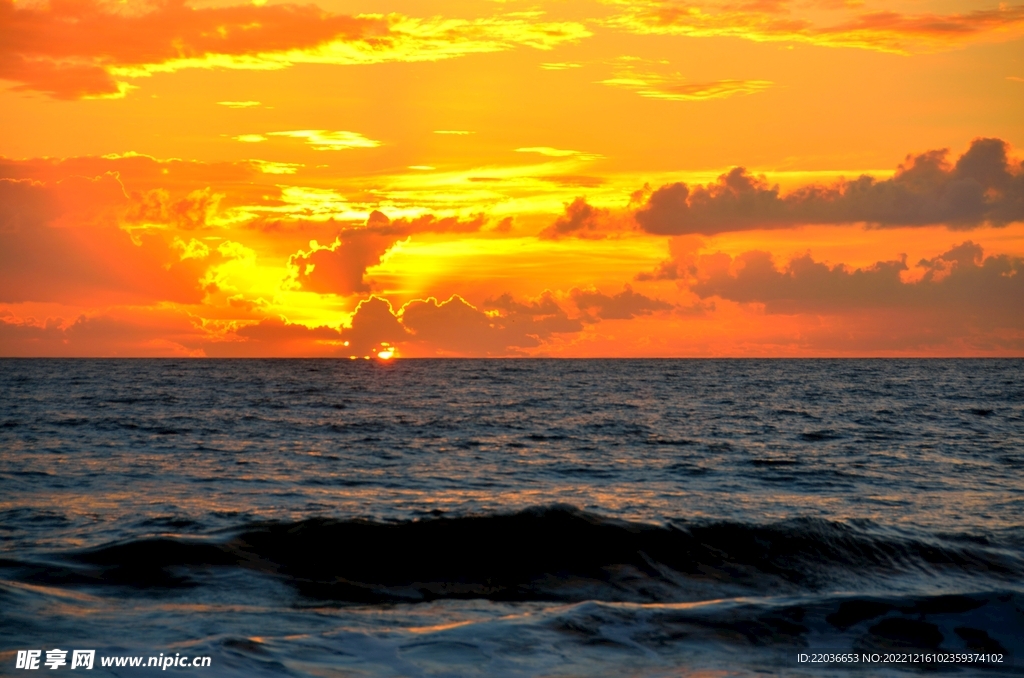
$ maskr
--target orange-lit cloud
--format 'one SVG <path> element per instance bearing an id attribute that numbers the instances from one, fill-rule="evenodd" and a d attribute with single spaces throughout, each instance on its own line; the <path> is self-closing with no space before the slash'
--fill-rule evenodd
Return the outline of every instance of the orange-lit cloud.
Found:
<path id="1" fill-rule="evenodd" d="M 190 227 L 204 218 L 202 204 L 209 196 L 205 194 L 169 204 L 158 199 L 134 203 L 124 192 L 115 175 L 105 174 L 92 179 L 72 176 L 50 186 L 28 180 L 0 179 L 0 302 L 97 300 L 129 302 L 175 301 L 189 303 L 200 302 L 204 293 L 199 279 L 206 263 L 184 253 L 174 240 L 158 231 L 142 230 L 133 232 L 121 228 L 121 220 L 138 221 L 155 216 Z"/>
<path id="2" fill-rule="evenodd" d="M 313 130 L 293 130 L 291 131 L 269 132 L 265 135 L 303 139 L 312 148 L 319 151 L 332 150 L 340 150 L 356 148 L 372 148 L 382 145 L 379 141 L 367 138 L 361 134 L 355 132 L 345 131 Z M 252 142 L 266 141 L 266 137 L 261 134 L 251 134 L 235 137 L 241 141 Z"/>
<path id="3" fill-rule="evenodd" d="M 634 91 L 641 96 L 656 99 L 679 101 L 700 101 L 725 98 L 741 94 L 753 94 L 770 88 L 774 83 L 766 80 L 744 80 L 732 79 L 698 82 L 692 82 L 678 73 L 667 73 L 657 72 L 655 68 L 662 68 L 662 63 L 654 63 L 635 57 L 621 57 L 616 62 L 613 77 L 599 81 L 601 84 Z"/>
<path id="4" fill-rule="evenodd" d="M 866 176 L 828 186 L 808 185 L 783 196 L 776 186 L 737 167 L 713 184 L 692 186 L 679 182 L 655 190 L 634 216 L 643 229 L 656 234 L 716 233 L 757 228 L 785 228 L 807 224 L 865 223 L 881 227 L 943 224 L 959 230 L 989 224 L 1000 226 L 1024 219 L 1024 165 L 1007 159 L 1007 145 L 999 139 L 978 139 L 953 165 L 947 161 L 947 150 L 932 151 L 908 158 L 891 179 L 879 180 Z"/>
<path id="5" fill-rule="evenodd" d="M 12 0 L 0 0 L 0 78 L 17 82 L 16 89 L 41 91 L 62 99 L 123 95 L 130 87 L 126 79 L 189 68 L 282 69 L 297 63 L 360 64 L 393 61 L 429 61 L 527 46 L 544 50 L 591 35 L 580 23 L 531 21 L 514 15 L 477 19 L 418 19 L 396 15 L 345 16 L 332 14 L 313 5 L 265 5 L 245 4 L 223 7 L 191 7 L 183 0 L 159 0 L 153 3 L 110 4 L 99 0 L 55 0 L 46 4 L 17 4 Z"/>
<path id="6" fill-rule="evenodd" d="M 793 14 L 799 7 L 793 2 L 707 3 L 697 5 L 669 0 L 612 0 L 612 4 L 623 6 L 623 13 L 609 20 L 607 24 L 642 34 L 659 34 L 695 37 L 734 37 L 759 42 L 789 42 L 831 47 L 847 47 L 899 53 L 948 49 L 974 42 L 1013 40 L 1024 34 L 1024 6 L 1001 3 L 996 7 L 953 13 L 904 13 L 897 11 L 865 11 L 858 3 L 836 4 L 829 8 L 848 10 L 839 18 L 813 19 Z"/>
<path id="7" fill-rule="evenodd" d="M 386 22 L 381 19 L 332 16 L 311 5 L 240 6 L 198 9 L 187 6 L 183 0 L 167 0 L 148 6 L 136 5 L 116 6 L 93 0 L 60 0 L 43 5 L 18 6 L 11 0 L 1 0 L 0 7 L 0 63 L 4 64 L 0 77 L 22 83 L 19 88 L 46 92 L 60 98 L 116 94 L 124 89 L 109 72 L 111 67 L 152 64 L 216 54 L 244 56 L 314 47 L 334 39 L 351 41 L 368 40 L 388 34 Z"/>
<path id="8" fill-rule="evenodd" d="M 290 266 L 294 267 L 296 280 L 304 289 L 324 294 L 348 295 L 370 291 L 370 287 L 364 280 L 366 269 L 379 263 L 383 255 L 398 241 L 416 233 L 468 233 L 477 231 L 487 222 L 483 215 L 463 222 L 456 217 L 440 218 L 429 214 L 413 219 L 400 219 L 393 221 L 380 211 L 374 211 L 370 215 L 364 228 L 348 229 L 340 232 L 330 245 L 324 246 L 312 241 L 309 251 L 300 251 L 290 258 Z"/>

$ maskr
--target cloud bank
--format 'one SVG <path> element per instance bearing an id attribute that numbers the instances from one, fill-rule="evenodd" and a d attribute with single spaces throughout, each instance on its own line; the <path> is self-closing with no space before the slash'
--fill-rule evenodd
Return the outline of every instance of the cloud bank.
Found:
<path id="1" fill-rule="evenodd" d="M 772 0 L 744 3 L 720 2 L 685 3 L 674 0 L 620 0 L 614 3 L 623 7 L 622 13 L 605 21 L 609 25 L 640 34 L 676 35 L 694 37 L 732 37 L 758 42 L 786 42 L 836 48 L 852 48 L 895 53 L 931 52 L 959 47 L 970 43 L 1003 41 L 1018 38 L 1024 31 L 1024 5 L 1000 3 L 995 7 L 943 14 L 931 13 L 912 14 L 889 10 L 857 11 L 864 4 L 859 2 L 830 3 L 832 9 L 846 9 L 838 20 L 827 22 L 794 17 L 791 11 L 800 7 L 790 0 Z"/>
<path id="2" fill-rule="evenodd" d="M 955 163 L 948 162 L 948 150 L 935 150 L 907 158 L 891 179 L 878 180 L 866 175 L 829 186 L 809 185 L 785 195 L 763 178 L 752 176 L 740 166 L 723 175 L 713 184 L 692 186 L 681 182 L 664 185 L 653 192 L 635 214 L 636 221 L 645 232 L 665 235 L 708 234 L 755 229 L 788 228 L 801 225 L 865 223 L 877 227 L 945 225 L 953 229 L 968 229 L 988 224 L 999 226 L 1024 220 L 1024 163 L 1009 161 L 1007 144 L 999 139 L 977 139 Z"/>
<path id="3" fill-rule="evenodd" d="M 524 45 L 542 50 L 590 36 L 590 32 L 579 23 L 530 21 L 514 15 L 470 20 L 436 18 L 427 20 L 396 15 L 345 16 L 329 13 L 313 5 L 280 4 L 268 5 L 244 4 L 222 7 L 190 7 L 185 0 L 160 0 L 119 4 L 93 0 L 56 0 L 43 4 L 17 4 L 12 0 L 0 0 L 0 78 L 17 82 L 14 89 L 39 91 L 59 99 L 124 95 L 131 86 L 124 80 L 188 68 L 282 69 L 298 63 L 359 64 L 393 61 L 433 61 L 471 54 L 501 51 Z"/>

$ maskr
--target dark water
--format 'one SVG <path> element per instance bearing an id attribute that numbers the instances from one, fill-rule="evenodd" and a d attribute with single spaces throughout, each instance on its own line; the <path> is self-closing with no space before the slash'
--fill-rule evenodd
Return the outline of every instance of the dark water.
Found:
<path id="1" fill-rule="evenodd" d="M 100 667 L 102 655 L 209 655 L 211 667 L 167 670 L 208 675 L 376 676 L 542 676 L 1024 674 L 1024 360 L 804 360 L 800 361 L 540 360 L 352 362 L 344 361 L 0 360 L 0 674 L 16 674 L 16 650 L 96 649 L 96 673 L 127 676 L 157 669 Z M 814 665 L 797 661 L 798 654 L 913 652 L 1000 655 L 1003 663 Z"/>

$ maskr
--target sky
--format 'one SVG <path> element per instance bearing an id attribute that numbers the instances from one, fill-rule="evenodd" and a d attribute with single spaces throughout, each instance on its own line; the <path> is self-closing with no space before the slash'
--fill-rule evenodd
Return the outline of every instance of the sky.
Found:
<path id="1" fill-rule="evenodd" d="M 0 356 L 328 357 L 385 359 L 444 356 L 645 357 L 1024 356 L 1024 4 L 926 0 L 321 0 L 317 4 L 253 0 L 0 0 Z"/>

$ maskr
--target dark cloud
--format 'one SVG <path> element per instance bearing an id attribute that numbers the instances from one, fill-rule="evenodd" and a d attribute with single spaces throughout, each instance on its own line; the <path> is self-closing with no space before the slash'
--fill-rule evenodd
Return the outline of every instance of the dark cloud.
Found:
<path id="1" fill-rule="evenodd" d="M 579 332 L 583 323 L 569 318 L 550 295 L 544 295 L 539 301 L 528 304 L 514 302 L 508 294 L 487 303 L 498 313 L 490 314 L 473 306 L 457 295 L 453 296 L 442 303 L 433 298 L 422 301 L 417 300 L 405 305 L 400 314 L 402 325 L 413 333 L 415 340 L 427 344 L 440 353 L 456 353 L 464 355 L 505 355 L 522 353 L 520 349 L 538 346 L 555 333 Z"/>
<path id="2" fill-rule="evenodd" d="M 372 296 L 367 299 L 360 301 L 356 308 L 349 328 L 344 328 L 341 333 L 343 339 L 349 343 L 348 349 L 349 355 L 361 356 L 375 354 L 384 345 L 392 346 L 409 338 L 409 334 L 399 321 L 390 303 L 383 298 Z"/>
<path id="3" fill-rule="evenodd" d="M 677 280 L 686 276 L 680 271 L 679 262 L 670 259 L 659 263 L 657 267 L 654 271 L 638 273 L 635 277 L 637 281 Z M 694 269 L 693 273 L 697 272 Z"/>
<path id="4" fill-rule="evenodd" d="M 418 353 L 475 356 L 522 354 L 522 349 L 537 346 L 557 333 L 578 333 L 583 327 L 581 320 L 569 318 L 548 292 L 539 299 L 527 303 L 516 301 L 508 294 L 487 302 L 483 311 L 455 294 L 444 302 L 433 298 L 411 301 L 396 312 L 388 301 L 374 295 L 358 303 L 349 326 L 336 329 L 325 326 L 311 328 L 274 318 L 240 329 L 235 334 L 243 341 L 210 346 L 206 351 L 211 355 L 243 355 L 374 356 L 387 347 L 398 347 L 400 356 L 404 345 L 416 344 Z"/>
<path id="5" fill-rule="evenodd" d="M 571 291 L 572 300 L 588 322 L 595 322 L 599 320 L 628 319 L 638 316 L 651 314 L 657 311 L 674 309 L 673 305 L 663 301 L 650 298 L 634 291 L 629 285 L 625 285 L 623 290 L 616 295 L 610 296 L 595 290 L 589 290 L 585 291 L 577 289 Z"/>
<path id="6" fill-rule="evenodd" d="M 930 151 L 907 159 L 891 179 L 877 180 L 866 175 L 852 181 L 841 181 L 831 186 L 809 185 L 783 196 L 778 187 L 737 167 L 707 186 L 678 183 L 665 185 L 652 192 L 634 218 L 646 232 L 658 234 L 707 234 L 752 229 L 784 228 L 810 224 L 864 223 L 879 227 L 945 225 L 953 229 L 969 229 L 987 224 L 1001 226 L 1024 219 L 1024 165 L 1007 160 L 1007 144 L 999 139 L 976 139 L 954 165 L 947 161 L 948 150 Z"/>
<path id="7" fill-rule="evenodd" d="M 341 330 L 326 326 L 310 328 L 304 325 L 287 322 L 284 318 L 263 318 L 259 323 L 240 328 L 228 336 L 228 340 L 211 343 L 204 347 L 207 355 L 214 357 L 336 357 L 347 354 Z"/>
<path id="8" fill-rule="evenodd" d="M 310 328 L 304 325 L 290 323 L 281 318 L 265 318 L 257 324 L 241 328 L 235 332 L 238 336 L 263 342 L 275 342 L 299 340 L 304 341 L 324 341 L 341 343 L 343 339 L 339 330 L 326 326 L 321 326 Z"/>
<path id="9" fill-rule="evenodd" d="M 370 292 L 372 287 L 364 280 L 366 269 L 380 263 L 382 257 L 398 241 L 417 233 L 465 233 L 479 231 L 487 222 L 486 216 L 480 215 L 468 220 L 461 220 L 456 217 L 439 218 L 429 214 L 413 219 L 398 219 L 393 221 L 380 211 L 374 210 L 369 216 L 364 227 L 341 231 L 331 245 L 292 255 L 289 262 L 295 272 L 296 279 L 305 290 L 326 294 L 347 295 Z"/>
<path id="10" fill-rule="evenodd" d="M 793 314 L 802 313 L 833 314 L 872 309 L 934 310 L 946 314 L 956 322 L 982 317 L 993 326 L 1024 327 L 1024 259 L 1003 255 L 984 257 L 980 246 L 968 241 L 934 258 L 921 260 L 917 265 L 925 271 L 917 282 L 902 282 L 901 272 L 909 270 L 905 259 L 881 262 L 865 269 L 851 269 L 841 264 L 831 266 L 814 260 L 808 255 L 794 259 L 780 270 L 767 252 L 748 252 L 737 257 L 729 267 L 716 266 L 714 272 L 692 285 L 690 289 L 702 298 L 714 296 L 742 303 L 763 303 L 767 313 Z"/>
<path id="11" fill-rule="evenodd" d="M 299 324 L 294 324 L 280 318 L 265 318 L 258 323 L 237 330 L 235 334 L 250 345 L 241 348 L 243 353 L 255 355 L 290 355 L 355 357 L 375 356 L 386 346 L 392 346 L 411 337 L 399 321 L 389 301 L 376 296 L 372 296 L 359 302 L 348 327 L 334 328 L 327 326 L 309 327 Z M 224 346 L 229 353 L 237 353 L 238 347 Z"/>
<path id="12" fill-rule="evenodd" d="M 583 325 L 579 319 L 569 318 L 565 310 L 560 307 L 550 292 L 545 292 L 540 298 L 529 303 L 516 302 L 508 292 L 495 299 L 490 299 L 483 304 L 485 308 L 499 310 L 502 325 L 508 329 L 515 329 L 520 335 L 521 339 L 529 340 L 531 346 L 534 338 L 543 340 L 556 333 L 572 333 L 582 331 Z"/>
<path id="13" fill-rule="evenodd" d="M 600 232 L 602 224 L 609 214 L 608 210 L 595 207 L 587 203 L 584 197 L 576 197 L 572 203 L 566 204 L 564 215 L 558 217 L 554 223 L 540 233 L 539 237 L 546 239 L 555 239 L 566 236 L 599 238 L 604 236 Z"/>
<path id="14" fill-rule="evenodd" d="M 81 316 L 67 324 L 60 318 L 50 318 L 39 324 L 33 318 L 21 319 L 0 311 L 0 356 L 61 357 L 113 356 L 122 357 L 179 356 L 203 355 L 200 345 L 205 338 L 204 333 L 196 327 L 186 313 L 164 309 L 140 314 L 129 320 L 107 315 Z"/>

